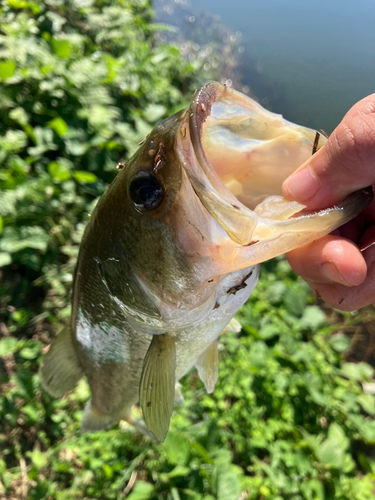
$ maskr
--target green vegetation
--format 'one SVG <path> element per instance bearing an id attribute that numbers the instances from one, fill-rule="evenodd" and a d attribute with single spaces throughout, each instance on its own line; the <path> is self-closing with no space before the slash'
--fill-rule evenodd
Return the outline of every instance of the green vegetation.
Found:
<path id="1" fill-rule="evenodd" d="M 156 121 L 184 106 L 195 86 L 207 78 L 204 55 L 191 62 L 183 58 L 175 47 L 155 43 L 155 35 L 162 27 L 154 26 L 148 0 L 132 0 L 0 0 L 0 446 L 0 498 L 41 500 L 116 499 L 144 500 L 149 499 L 268 500 L 368 500 L 375 496 L 375 397 L 362 391 L 362 383 L 370 381 L 374 370 L 364 362 L 356 365 L 343 362 L 340 354 L 348 348 L 348 339 L 333 326 L 312 299 L 307 286 L 293 274 L 283 258 L 264 265 L 260 282 L 249 302 L 237 316 L 244 328 L 240 334 L 229 333 L 220 338 L 220 378 L 214 393 L 207 395 L 195 372 L 183 379 L 184 406 L 177 407 L 166 442 L 159 446 L 125 426 L 93 435 L 81 434 L 79 427 L 83 407 L 88 397 L 87 384 L 82 380 L 74 392 L 57 401 L 41 391 L 37 371 L 44 349 L 70 315 L 69 295 L 74 267 L 82 231 L 97 200 L 115 175 L 115 164 L 128 158 Z M 340 322 L 353 324 L 360 319 L 340 314 Z"/>

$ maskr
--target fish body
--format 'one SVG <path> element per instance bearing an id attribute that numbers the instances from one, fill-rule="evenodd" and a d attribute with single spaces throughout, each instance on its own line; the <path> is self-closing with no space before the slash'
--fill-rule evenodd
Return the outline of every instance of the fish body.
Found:
<path id="1" fill-rule="evenodd" d="M 304 212 L 304 206 L 281 198 L 281 182 L 327 141 L 318 132 L 295 125 L 266 110 L 246 96 L 211 81 L 196 92 L 188 108 L 165 120 L 155 127 L 126 166 L 121 170 L 95 209 L 82 241 L 75 276 L 70 327 L 59 335 L 42 363 L 40 373 L 43 386 L 51 395 L 59 397 L 72 387 L 83 374 L 87 376 L 92 395 L 83 415 L 82 428 L 91 432 L 110 427 L 123 418 L 132 421 L 131 406 L 140 401 L 147 428 L 143 429 L 162 442 L 167 432 L 175 398 L 175 383 L 195 365 L 209 393 L 213 390 L 217 377 L 217 340 L 236 312 L 248 299 L 258 280 L 260 262 L 305 244 L 328 233 L 357 214 L 370 202 L 371 196 L 365 191 L 354 194 L 338 206 L 314 213 Z"/>

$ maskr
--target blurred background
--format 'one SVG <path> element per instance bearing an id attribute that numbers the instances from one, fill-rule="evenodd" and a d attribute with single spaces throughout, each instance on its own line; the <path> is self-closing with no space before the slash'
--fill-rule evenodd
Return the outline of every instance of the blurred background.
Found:
<path id="1" fill-rule="evenodd" d="M 43 353 L 61 328 L 69 322 L 72 279 L 81 238 L 94 206 L 116 174 L 116 164 L 131 158 L 139 143 L 157 122 L 187 105 L 194 90 L 208 79 L 219 80 L 259 100 L 265 107 L 301 124 L 331 131 L 353 103 L 374 90 L 374 3 L 369 0 L 354 2 L 233 1 L 135 0 L 0 0 L 0 499 L 69 499 L 266 500 L 369 500 L 375 493 L 374 313 L 371 307 L 354 314 L 335 312 L 317 300 L 281 257 L 263 265 L 260 283 L 237 317 L 243 327 L 240 333 L 229 332 L 220 338 L 220 373 L 215 392 L 208 396 L 194 371 L 181 382 L 186 404 L 176 407 L 166 442 L 158 446 L 123 423 L 110 431 L 89 435 L 80 433 L 80 418 L 89 393 L 85 380 L 61 400 L 53 400 L 41 390 L 37 371 Z"/>
<path id="2" fill-rule="evenodd" d="M 252 92 L 263 105 L 274 111 L 282 114 L 292 121 L 317 129 L 322 128 L 330 134 L 351 106 L 360 99 L 374 92 L 375 76 L 375 3 L 371 0 L 337 0 L 306 2 L 295 0 L 286 0 L 282 2 L 275 0 L 230 0 L 205 0 L 175 1 L 154 0 L 157 17 L 178 27 L 192 25 L 192 31 L 198 30 L 206 33 L 206 41 L 211 37 L 207 19 L 217 15 L 231 32 L 228 39 L 237 41 L 239 51 L 242 55 L 240 64 L 237 68 L 241 75 L 242 84 Z M 223 41 L 228 41 L 224 34 Z"/>

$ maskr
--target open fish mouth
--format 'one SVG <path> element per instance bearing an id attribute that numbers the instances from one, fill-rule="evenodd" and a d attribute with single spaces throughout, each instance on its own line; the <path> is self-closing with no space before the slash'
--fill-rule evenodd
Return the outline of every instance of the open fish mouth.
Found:
<path id="1" fill-rule="evenodd" d="M 281 116 L 268 111 L 247 96 L 214 82 L 209 82 L 199 89 L 193 97 L 189 111 L 189 132 L 193 151 L 185 164 L 185 169 L 195 192 L 206 209 L 225 231 L 231 240 L 238 245 L 248 249 L 239 256 L 246 265 L 255 264 L 304 245 L 328 233 L 354 217 L 370 203 L 373 195 L 371 188 L 357 191 L 335 206 L 312 212 L 306 211 L 304 205 L 284 199 L 281 194 L 281 187 L 284 180 L 327 142 L 326 137 L 317 131 L 291 123 Z"/>

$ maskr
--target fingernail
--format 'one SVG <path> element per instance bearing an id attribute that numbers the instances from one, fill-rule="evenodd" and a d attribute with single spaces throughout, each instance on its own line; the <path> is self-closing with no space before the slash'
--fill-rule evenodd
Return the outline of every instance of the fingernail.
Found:
<path id="1" fill-rule="evenodd" d="M 285 181 L 284 186 L 289 193 L 291 199 L 298 201 L 305 201 L 309 199 L 316 194 L 320 187 L 319 183 L 312 175 L 309 167 L 305 167 L 293 175 Z"/>
<path id="2" fill-rule="evenodd" d="M 328 281 L 341 284 L 347 286 L 352 286 L 352 284 L 348 283 L 342 276 L 339 272 L 336 266 L 336 265 L 331 262 L 326 262 L 320 266 L 321 273 L 323 277 L 325 277 Z"/>

